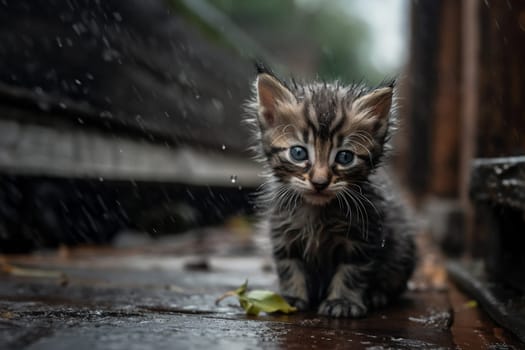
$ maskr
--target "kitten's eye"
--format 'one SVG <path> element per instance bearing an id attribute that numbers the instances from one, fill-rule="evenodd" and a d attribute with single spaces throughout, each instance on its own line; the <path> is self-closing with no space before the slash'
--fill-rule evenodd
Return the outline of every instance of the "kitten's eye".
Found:
<path id="1" fill-rule="evenodd" d="M 293 160 L 298 162 L 303 161 L 308 159 L 308 153 L 306 149 L 304 147 L 300 146 L 295 146 L 291 148 L 290 149 L 290 155 Z"/>
<path id="2" fill-rule="evenodd" d="M 348 151 L 340 151 L 336 154 L 335 161 L 336 162 L 342 165 L 349 165 L 354 159 L 354 155 L 352 152 Z"/>

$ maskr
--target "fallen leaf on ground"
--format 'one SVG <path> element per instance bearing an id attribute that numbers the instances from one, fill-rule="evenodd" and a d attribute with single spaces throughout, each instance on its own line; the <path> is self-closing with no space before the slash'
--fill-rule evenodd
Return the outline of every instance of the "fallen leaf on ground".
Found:
<path id="1" fill-rule="evenodd" d="M 275 292 L 264 290 L 256 290 L 248 291 L 247 288 L 248 280 L 236 290 L 227 292 L 216 300 L 217 305 L 224 299 L 229 297 L 236 296 L 238 299 L 241 306 L 248 315 L 257 315 L 261 312 L 272 313 L 276 312 L 291 313 L 296 312 L 298 309 L 288 304 L 288 303 L 284 298 Z"/>
<path id="2" fill-rule="evenodd" d="M 478 306 L 477 301 L 475 300 L 472 300 L 465 302 L 464 305 L 465 308 L 474 308 Z"/>

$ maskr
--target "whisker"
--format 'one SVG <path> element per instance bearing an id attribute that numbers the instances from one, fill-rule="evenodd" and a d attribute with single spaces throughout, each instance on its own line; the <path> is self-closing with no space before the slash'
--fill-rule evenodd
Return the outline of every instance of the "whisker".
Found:
<path id="1" fill-rule="evenodd" d="M 365 239 L 368 240 L 368 236 L 369 232 L 368 233 L 369 225 L 369 219 L 368 212 L 365 207 L 363 202 L 362 201 L 359 197 L 360 196 L 355 196 L 356 201 L 358 205 L 362 208 L 362 213 L 364 213 L 363 230 L 365 233 Z M 352 193 L 357 195 L 357 193 L 350 190 Z"/>
<path id="2" fill-rule="evenodd" d="M 346 212 L 345 217 L 349 218 L 349 223 L 346 228 L 346 232 L 345 236 L 348 238 L 351 230 L 352 224 L 352 214 L 350 206 L 343 193 L 341 192 L 336 192 L 336 197 L 339 203 L 341 210 L 343 210 L 343 205 L 346 205 Z M 343 204 L 343 200 L 344 202 L 346 204 Z"/>
<path id="3" fill-rule="evenodd" d="M 353 183 L 365 185 L 363 186 L 369 186 L 373 187 L 382 192 L 384 189 L 383 187 L 377 184 L 367 181 L 363 181 L 355 180 L 357 181 L 353 181 Z"/>
<path id="4" fill-rule="evenodd" d="M 354 204 L 359 217 L 360 217 L 362 234 L 364 239 L 368 241 L 368 229 L 369 221 L 368 214 L 366 208 L 360 199 L 356 196 L 357 192 L 354 191 L 349 188 L 346 188 L 342 191 L 347 194 L 350 199 Z"/>
<path id="5" fill-rule="evenodd" d="M 366 197 L 363 193 L 363 192 L 362 188 L 358 185 L 350 183 L 349 185 L 352 186 L 358 187 L 360 192 L 355 194 L 357 195 L 362 199 L 366 201 L 374 210 L 376 213 L 376 214 L 380 215 L 380 212 L 370 199 Z"/>

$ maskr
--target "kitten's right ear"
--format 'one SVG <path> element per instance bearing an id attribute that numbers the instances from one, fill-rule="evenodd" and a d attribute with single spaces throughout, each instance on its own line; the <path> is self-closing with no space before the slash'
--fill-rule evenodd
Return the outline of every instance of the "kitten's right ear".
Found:
<path id="1" fill-rule="evenodd" d="M 284 85 L 275 78 L 266 72 L 258 74 L 256 82 L 257 100 L 259 111 L 259 120 L 262 126 L 266 128 L 274 127 L 277 123 L 277 110 L 280 104 L 292 104 L 296 103 L 296 98 Z"/>

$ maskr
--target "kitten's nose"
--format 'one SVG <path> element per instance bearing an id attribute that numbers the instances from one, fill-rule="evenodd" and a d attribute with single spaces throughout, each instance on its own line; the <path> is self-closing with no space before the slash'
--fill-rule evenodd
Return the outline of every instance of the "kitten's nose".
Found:
<path id="1" fill-rule="evenodd" d="M 319 192 L 320 192 L 326 188 L 327 188 L 329 184 L 329 180 L 327 179 L 313 179 L 312 178 L 311 183 L 315 189 Z"/>

